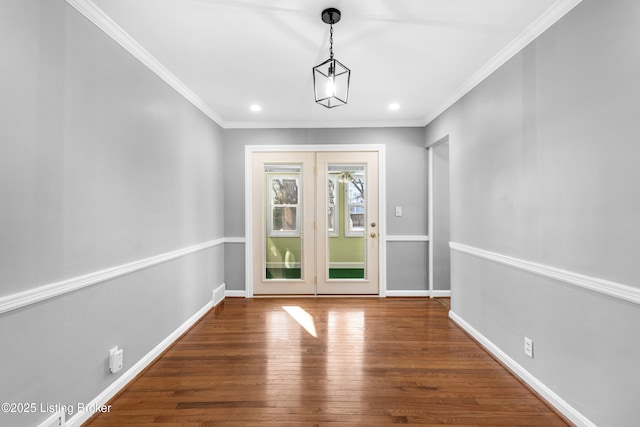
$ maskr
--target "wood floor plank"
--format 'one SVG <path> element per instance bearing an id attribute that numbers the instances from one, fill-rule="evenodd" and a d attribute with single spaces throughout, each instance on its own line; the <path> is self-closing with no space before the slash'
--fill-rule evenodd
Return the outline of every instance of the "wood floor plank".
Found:
<path id="1" fill-rule="evenodd" d="M 208 314 L 148 369 L 110 402 L 112 411 L 94 417 L 85 424 L 91 426 L 149 425 L 206 427 L 211 426 L 380 426 L 394 424 L 429 426 L 564 426 L 568 425 L 448 319 L 446 304 L 423 298 L 399 298 L 381 299 L 365 298 L 243 299 L 225 299 L 222 306 Z"/>

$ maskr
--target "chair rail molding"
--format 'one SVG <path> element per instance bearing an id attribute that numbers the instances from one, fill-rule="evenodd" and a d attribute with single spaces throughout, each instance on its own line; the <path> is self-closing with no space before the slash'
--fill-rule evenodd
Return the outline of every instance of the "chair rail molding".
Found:
<path id="1" fill-rule="evenodd" d="M 61 281 L 5 296 L 0 298 L 0 314 L 11 311 L 87 287 L 94 285 L 146 268 L 171 260 L 220 245 L 225 242 L 224 237 L 147 258 Z"/>
<path id="2" fill-rule="evenodd" d="M 386 242 L 429 242 L 431 238 L 427 235 L 387 235 L 385 239 Z"/>
<path id="3" fill-rule="evenodd" d="M 606 295 L 637 304 L 640 304 L 640 288 L 635 287 L 585 275 L 538 263 L 525 260 L 489 251 L 458 243 L 450 242 L 450 248 L 455 251 L 471 255 L 529 272 L 553 279 L 572 285 Z"/>

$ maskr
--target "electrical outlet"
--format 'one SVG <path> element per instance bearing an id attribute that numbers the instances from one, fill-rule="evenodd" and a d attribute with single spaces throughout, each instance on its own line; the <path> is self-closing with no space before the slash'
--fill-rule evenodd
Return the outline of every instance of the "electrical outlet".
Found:
<path id="1" fill-rule="evenodd" d="M 109 351 L 109 368 L 112 373 L 115 373 L 121 370 L 123 366 L 123 351 L 116 346 Z"/>
<path id="2" fill-rule="evenodd" d="M 533 341 L 529 338 L 525 337 L 524 340 L 524 350 L 525 354 L 531 358 L 533 358 Z"/>

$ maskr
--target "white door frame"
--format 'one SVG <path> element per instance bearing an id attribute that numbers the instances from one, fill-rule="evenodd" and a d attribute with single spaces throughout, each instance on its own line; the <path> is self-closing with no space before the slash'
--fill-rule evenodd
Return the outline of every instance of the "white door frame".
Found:
<path id="1" fill-rule="evenodd" d="M 379 247 L 379 297 L 386 297 L 387 286 L 386 281 L 386 178 L 385 144 L 347 144 L 343 145 L 245 145 L 245 294 L 246 298 L 254 297 L 253 276 L 254 262 L 253 257 L 252 216 L 253 201 L 252 192 L 252 181 L 253 177 L 252 158 L 254 152 L 306 152 L 310 151 L 319 152 L 338 152 L 343 151 L 356 152 L 373 151 L 378 153 L 379 175 L 378 183 L 379 189 L 379 208 L 378 216 L 380 224 L 379 233 L 380 242 Z"/>
<path id="2" fill-rule="evenodd" d="M 427 144 L 425 148 L 428 150 L 428 216 L 429 250 L 428 263 L 429 266 L 428 291 L 430 298 L 439 297 L 450 297 L 451 293 L 451 290 L 445 291 L 438 291 L 434 290 L 434 226 L 434 167 L 433 148 L 440 145 L 449 143 L 449 136 L 448 134 L 443 137 L 430 144 Z"/>

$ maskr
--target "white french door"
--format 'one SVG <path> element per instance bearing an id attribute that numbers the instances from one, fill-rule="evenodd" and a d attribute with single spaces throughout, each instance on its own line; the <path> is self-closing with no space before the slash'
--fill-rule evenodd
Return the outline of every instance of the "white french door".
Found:
<path id="1" fill-rule="evenodd" d="M 379 237 L 378 200 L 378 154 L 374 152 L 321 152 L 316 154 L 316 160 L 318 172 L 316 182 L 317 191 L 316 206 L 317 217 L 316 248 L 317 294 L 379 294 Z"/>
<path id="2" fill-rule="evenodd" d="M 379 249 L 378 152 L 254 152 L 251 159 L 252 175 L 252 248 L 253 295 L 342 295 L 379 294 Z"/>

